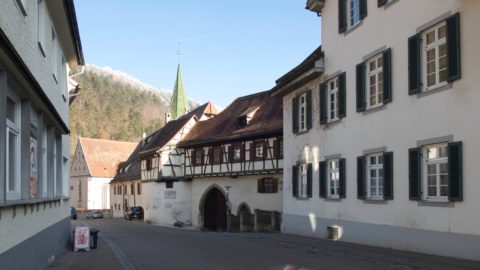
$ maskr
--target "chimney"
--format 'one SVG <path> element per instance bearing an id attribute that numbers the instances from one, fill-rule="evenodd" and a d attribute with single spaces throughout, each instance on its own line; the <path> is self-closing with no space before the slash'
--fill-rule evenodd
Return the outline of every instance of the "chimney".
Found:
<path id="1" fill-rule="evenodd" d="M 171 120 L 170 117 L 170 113 L 166 112 L 165 115 L 165 124 L 169 122 Z"/>
<path id="2" fill-rule="evenodd" d="M 145 139 L 146 137 L 146 133 L 144 131 L 142 134 L 142 139 Z"/>

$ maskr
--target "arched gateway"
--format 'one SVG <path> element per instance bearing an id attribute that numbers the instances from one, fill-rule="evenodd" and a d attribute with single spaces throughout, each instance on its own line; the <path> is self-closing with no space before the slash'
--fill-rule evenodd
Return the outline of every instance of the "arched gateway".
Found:
<path id="1" fill-rule="evenodd" d="M 227 225 L 227 216 L 226 199 L 223 193 L 217 188 L 213 186 L 204 196 L 202 208 L 203 216 L 203 228 L 207 230 L 214 231 L 226 231 Z"/>

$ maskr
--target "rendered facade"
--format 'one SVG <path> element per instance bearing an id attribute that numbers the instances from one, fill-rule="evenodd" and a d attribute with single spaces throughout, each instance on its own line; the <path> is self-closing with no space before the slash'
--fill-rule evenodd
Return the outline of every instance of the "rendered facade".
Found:
<path id="1" fill-rule="evenodd" d="M 480 184 L 476 179 L 476 166 L 480 147 L 479 130 L 475 124 L 480 114 L 477 104 L 480 94 L 477 90 L 480 50 L 476 27 L 479 23 L 480 2 L 474 1 L 411 1 L 407 0 L 391 1 L 318 1 L 307 1 L 307 7 L 321 16 L 324 71 L 309 83 L 284 91 L 284 115 L 291 116 L 292 120 L 284 121 L 285 157 L 285 170 L 284 215 L 283 232 L 326 238 L 330 237 L 344 241 L 477 260 L 480 256 L 478 249 L 473 248 L 480 245 L 480 220 L 475 215 L 478 203 L 474 192 L 480 188 Z M 310 173 L 312 178 L 312 196 L 297 193 L 303 178 Z M 302 116 L 302 96 L 311 89 L 311 116 Z M 311 126 L 301 126 L 303 117 L 311 119 Z"/>
<path id="2" fill-rule="evenodd" d="M 26 0 L 24 1 L 1 1 L 0 8 L 0 177 L 0 269 L 39 269 L 44 267 L 66 248 L 70 241 L 69 154 L 69 92 L 74 90 L 76 83 L 68 77 L 71 69 L 84 65 L 83 56 L 73 1 L 64 1 Z M 24 260 L 27 253 L 29 260 Z"/>

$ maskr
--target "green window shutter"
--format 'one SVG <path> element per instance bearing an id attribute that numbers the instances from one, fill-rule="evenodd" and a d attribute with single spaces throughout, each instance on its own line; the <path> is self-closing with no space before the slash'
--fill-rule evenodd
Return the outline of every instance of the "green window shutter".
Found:
<path id="1" fill-rule="evenodd" d="M 409 200 L 421 200 L 421 148 L 410 148 L 409 151 Z"/>
<path id="2" fill-rule="evenodd" d="M 298 97 L 294 97 L 292 101 L 292 132 L 294 133 L 298 133 L 299 126 L 298 113 L 299 99 Z"/>
<path id="3" fill-rule="evenodd" d="M 312 197 L 312 164 L 310 163 L 308 164 L 307 165 L 307 197 L 310 198 Z"/>
<path id="4" fill-rule="evenodd" d="M 339 118 L 342 118 L 346 116 L 346 73 L 344 72 L 340 74 L 338 79 L 339 87 L 339 105 L 338 112 Z"/>
<path id="5" fill-rule="evenodd" d="M 391 71 L 392 67 L 391 58 L 391 48 L 389 48 L 383 52 L 383 72 L 384 76 L 383 87 L 383 102 L 384 104 L 388 103 L 392 101 L 392 75 Z"/>
<path id="6" fill-rule="evenodd" d="M 338 17 L 339 33 L 343 33 L 346 31 L 347 27 L 347 19 L 346 0 L 338 0 Z"/>
<path id="7" fill-rule="evenodd" d="M 320 124 L 326 124 L 327 108 L 327 98 L 326 83 L 324 83 L 320 85 L 320 109 Z"/>
<path id="8" fill-rule="evenodd" d="M 377 3 L 378 7 L 380 7 L 386 4 L 387 2 L 387 0 L 378 0 Z"/>
<path id="9" fill-rule="evenodd" d="M 447 50 L 447 74 L 448 76 L 447 81 L 452 82 L 461 78 L 461 62 L 460 39 L 460 15 L 461 14 L 457 13 L 446 19 L 446 25 L 447 31 L 446 36 L 447 44 L 446 42 Z"/>
<path id="10" fill-rule="evenodd" d="M 393 200 L 393 152 L 385 152 L 383 155 L 384 160 L 383 163 L 384 179 L 383 177 L 384 184 L 383 189 L 384 199 L 387 200 Z"/>
<path id="11" fill-rule="evenodd" d="M 345 198 L 346 196 L 346 162 L 345 158 L 341 158 L 340 160 L 339 158 L 339 181 L 340 187 L 339 194 L 340 198 Z"/>
<path id="12" fill-rule="evenodd" d="M 363 62 L 361 63 L 356 65 L 356 110 L 357 112 L 361 112 L 365 111 L 366 106 L 365 87 L 365 63 Z"/>
<path id="13" fill-rule="evenodd" d="M 421 78 L 421 72 L 420 74 L 421 66 L 421 59 L 420 55 L 421 49 L 421 34 L 419 33 L 408 39 L 408 73 L 409 91 L 409 95 L 415 94 L 420 92 Z"/>
<path id="14" fill-rule="evenodd" d="M 327 197 L 326 196 L 326 161 L 321 161 L 319 164 L 319 196 L 323 198 Z"/>
<path id="15" fill-rule="evenodd" d="M 308 91 L 306 94 L 306 125 L 307 129 L 310 129 L 312 126 L 312 96 L 311 91 Z"/>
<path id="16" fill-rule="evenodd" d="M 453 142 L 448 144 L 448 178 L 449 184 L 448 188 L 449 194 L 448 196 L 450 201 L 463 201 L 463 184 L 462 161 L 462 142 Z"/>
<path id="17" fill-rule="evenodd" d="M 298 197 L 298 165 L 292 167 L 292 193 L 293 197 Z"/>
<path id="18" fill-rule="evenodd" d="M 365 160 L 366 162 L 365 156 L 360 156 L 358 157 L 357 158 L 357 198 L 360 199 L 365 199 L 366 197 L 366 192 L 365 187 L 366 189 L 365 180 Z"/>
<path id="19" fill-rule="evenodd" d="M 360 10 L 359 14 L 360 19 L 362 19 L 366 17 L 367 15 L 367 0 L 360 0 L 360 8 L 359 6 Z"/>

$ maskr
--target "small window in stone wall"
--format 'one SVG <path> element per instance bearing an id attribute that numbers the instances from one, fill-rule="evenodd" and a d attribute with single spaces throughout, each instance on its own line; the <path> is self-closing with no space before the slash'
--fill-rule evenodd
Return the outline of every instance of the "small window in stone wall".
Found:
<path id="1" fill-rule="evenodd" d="M 277 193 L 278 191 L 278 179 L 274 178 L 263 178 L 258 180 L 258 193 Z"/>
<path id="2" fill-rule="evenodd" d="M 173 188 L 173 181 L 169 181 L 165 182 L 166 184 L 166 188 Z"/>

